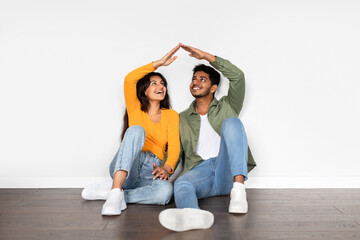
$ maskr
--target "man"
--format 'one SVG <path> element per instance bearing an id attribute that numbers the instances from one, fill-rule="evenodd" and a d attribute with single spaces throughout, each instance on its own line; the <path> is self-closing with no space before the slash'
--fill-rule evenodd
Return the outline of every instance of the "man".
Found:
<path id="1" fill-rule="evenodd" d="M 245 82 L 243 72 L 227 60 L 187 45 L 180 44 L 182 48 L 190 53 L 189 55 L 200 60 L 207 60 L 214 68 L 202 64 L 194 67 L 190 90 L 195 99 L 187 110 L 180 113 L 181 156 L 185 162 L 184 171 L 174 184 L 174 193 L 177 209 L 168 209 L 161 212 L 159 216 L 160 223 L 165 227 L 174 231 L 184 231 L 194 229 L 210 228 L 214 220 L 213 213 L 199 209 L 198 199 L 221 195 L 226 195 L 230 193 L 229 213 L 247 213 L 248 207 L 244 183 L 247 179 L 247 173 L 256 166 L 247 144 L 247 140 L 243 125 L 238 118 L 243 103 L 245 90 Z M 218 100 L 214 96 L 220 81 L 220 75 L 216 69 L 229 79 L 229 89 L 227 95 Z"/>

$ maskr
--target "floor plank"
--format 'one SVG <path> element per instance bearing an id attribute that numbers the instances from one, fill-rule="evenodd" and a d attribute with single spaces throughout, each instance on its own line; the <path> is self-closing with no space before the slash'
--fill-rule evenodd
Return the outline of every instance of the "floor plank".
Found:
<path id="1" fill-rule="evenodd" d="M 86 201 L 81 198 L 81 189 L 0 189 L 0 239 L 87 239 L 148 239 L 177 240 L 182 239 L 191 240 L 234 239 L 247 240 L 262 239 L 314 239 L 318 240 L 327 239 L 360 239 L 360 189 L 247 189 L 249 212 L 245 214 L 228 214 L 228 208 L 230 200 L 229 196 L 222 196 L 199 200 L 199 206 L 203 209 L 213 212 L 215 219 L 213 228 L 205 230 L 198 230 L 180 233 L 170 231 L 162 227 L 158 221 L 158 213 L 169 207 L 176 207 L 173 200 L 166 206 L 128 204 L 128 208 L 119 216 L 106 217 L 101 215 L 101 209 L 104 201 Z"/>
<path id="2" fill-rule="evenodd" d="M 302 200 L 298 200 L 294 199 L 295 200 L 252 200 L 249 202 L 251 206 L 256 207 L 261 205 L 264 206 L 336 206 L 359 206 L 360 204 L 360 200 L 348 200 L 350 199 L 344 200 L 323 200 L 325 199 L 319 200 L 305 200 L 307 201 Z"/>
<path id="3" fill-rule="evenodd" d="M 244 233 L 241 237 L 245 240 L 356 240 L 360 239 L 360 232 L 343 232 L 339 233 L 329 232 L 254 232 L 250 233 Z"/>
<path id="4" fill-rule="evenodd" d="M 60 213 L 54 214 L 49 214 L 41 213 L 43 214 L 25 213 L 20 214 L 2 214 L 0 218 L 0 231 L 7 230 L 103 230 L 107 223 L 107 220 L 102 218 L 101 214 L 80 214 L 82 215 L 74 214 L 64 214 Z"/>

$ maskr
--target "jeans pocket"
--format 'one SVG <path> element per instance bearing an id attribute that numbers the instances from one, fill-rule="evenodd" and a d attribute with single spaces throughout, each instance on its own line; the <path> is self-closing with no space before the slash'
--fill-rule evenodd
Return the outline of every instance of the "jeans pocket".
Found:
<path id="1" fill-rule="evenodd" d="M 153 163 L 154 163 L 158 166 L 160 166 L 161 160 L 155 156 L 155 155 L 150 152 L 146 154 L 146 156 L 141 163 L 140 176 L 138 176 L 142 179 L 152 179 L 153 177 L 152 173 L 154 169 L 153 167 Z"/>

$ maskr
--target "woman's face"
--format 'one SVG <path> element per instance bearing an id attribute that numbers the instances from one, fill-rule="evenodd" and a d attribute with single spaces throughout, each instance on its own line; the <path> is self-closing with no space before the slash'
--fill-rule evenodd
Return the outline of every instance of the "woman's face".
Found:
<path id="1" fill-rule="evenodd" d="M 165 98 L 166 92 L 166 88 L 164 85 L 164 81 L 158 76 L 151 76 L 150 79 L 150 84 L 148 88 L 146 89 L 145 94 L 149 100 L 150 101 L 161 101 Z"/>

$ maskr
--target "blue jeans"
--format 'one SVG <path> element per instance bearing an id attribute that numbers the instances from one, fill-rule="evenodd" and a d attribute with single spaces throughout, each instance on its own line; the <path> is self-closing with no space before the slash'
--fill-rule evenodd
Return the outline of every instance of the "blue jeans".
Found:
<path id="1" fill-rule="evenodd" d="M 242 122 L 237 118 L 229 118 L 223 121 L 221 131 L 221 140 L 219 153 L 217 157 L 211 158 L 203 161 L 198 165 L 178 178 L 175 182 L 174 187 L 174 191 L 175 201 L 177 208 L 199 208 L 198 203 L 198 199 L 221 195 L 228 195 L 232 189 L 234 176 L 243 175 L 247 181 L 247 155 L 248 147 L 246 135 Z"/>
<path id="2" fill-rule="evenodd" d="M 111 177 L 113 178 L 114 173 L 119 170 L 123 170 L 127 171 L 127 176 L 123 186 L 126 203 L 133 203 L 152 204 L 165 205 L 170 201 L 173 191 L 173 187 L 170 182 L 158 179 L 153 180 L 153 162 L 160 167 L 161 160 L 149 151 L 145 152 L 141 152 L 145 141 L 145 130 L 140 126 L 133 126 L 128 128 L 126 132 L 123 140 L 119 149 L 111 163 L 109 169 Z"/>

